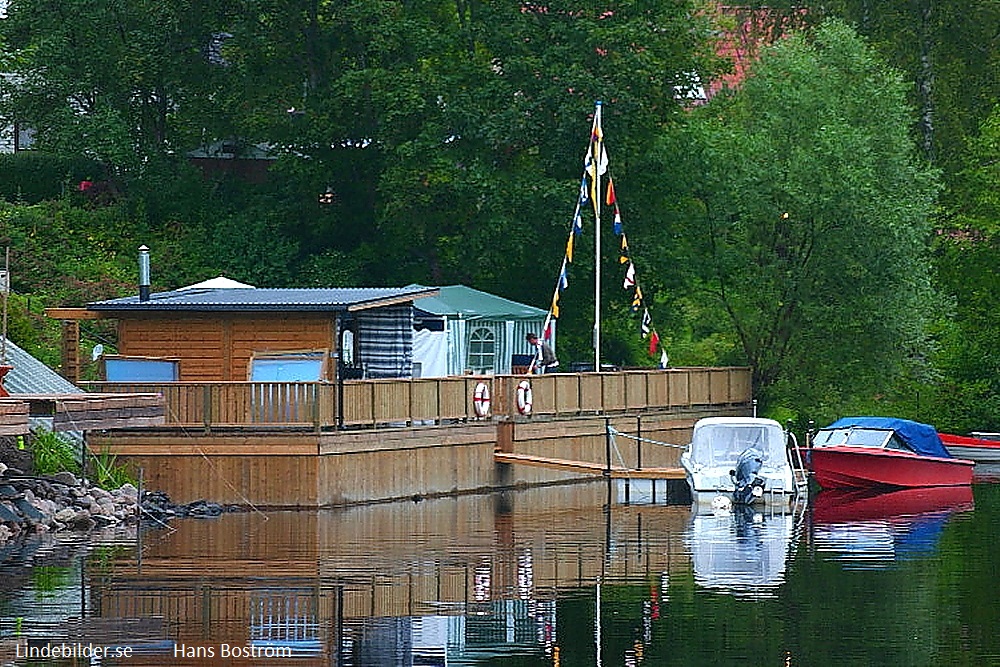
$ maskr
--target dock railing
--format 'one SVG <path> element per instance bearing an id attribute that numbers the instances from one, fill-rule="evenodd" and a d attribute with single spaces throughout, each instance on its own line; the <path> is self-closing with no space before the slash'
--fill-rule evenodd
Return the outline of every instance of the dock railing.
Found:
<path id="1" fill-rule="evenodd" d="M 339 384 L 323 382 L 92 382 L 80 384 L 85 390 L 104 393 L 161 393 L 166 401 L 166 426 L 206 429 L 243 428 L 303 428 L 316 429 L 410 426 L 501 419 L 546 419 L 591 414 L 637 413 L 684 407 L 749 405 L 751 400 L 750 370 L 742 367 L 680 368 L 590 373 L 559 373 L 543 375 L 468 375 L 437 378 L 348 380 Z M 530 381 L 531 410 L 519 411 L 518 386 L 524 380 Z M 484 412 L 484 385 L 490 403 Z"/>

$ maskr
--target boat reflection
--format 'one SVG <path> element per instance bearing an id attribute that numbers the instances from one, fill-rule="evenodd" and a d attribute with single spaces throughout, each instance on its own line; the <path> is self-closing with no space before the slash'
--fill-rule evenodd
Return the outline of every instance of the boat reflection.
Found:
<path id="1" fill-rule="evenodd" d="M 814 498 L 812 516 L 812 541 L 815 551 L 830 559 L 841 562 L 846 569 L 874 569 L 890 567 L 899 561 L 935 553 L 942 529 L 954 514 L 972 511 L 974 507 L 972 488 L 968 486 L 897 489 L 891 491 L 874 489 L 852 490 L 841 489 L 823 490 Z"/>
<path id="2" fill-rule="evenodd" d="M 770 503 L 762 507 L 703 502 L 696 498 L 692 506 L 691 522 L 687 534 L 687 545 L 690 550 L 696 584 L 708 589 L 741 597 L 763 598 L 774 597 L 785 578 L 787 560 L 797 534 L 796 527 L 802 511 L 798 505 L 786 503 Z"/>

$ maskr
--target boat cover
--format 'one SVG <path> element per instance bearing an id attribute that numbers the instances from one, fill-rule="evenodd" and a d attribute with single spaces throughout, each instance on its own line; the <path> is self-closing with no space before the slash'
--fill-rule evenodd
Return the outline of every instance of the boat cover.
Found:
<path id="1" fill-rule="evenodd" d="M 825 429 L 841 429 L 853 427 L 886 430 L 891 430 L 918 454 L 943 458 L 953 458 L 943 444 L 935 428 L 929 425 L 905 419 L 881 417 L 845 417 L 836 421 Z"/>

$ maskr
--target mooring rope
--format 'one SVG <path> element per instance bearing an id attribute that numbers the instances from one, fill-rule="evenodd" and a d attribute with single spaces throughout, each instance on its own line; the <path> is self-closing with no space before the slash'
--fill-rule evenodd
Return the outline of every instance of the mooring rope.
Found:
<path id="1" fill-rule="evenodd" d="M 616 430 L 614 427 L 608 426 L 608 431 L 614 436 L 620 435 L 620 436 L 641 442 L 644 442 L 657 445 L 682 449 L 686 449 L 687 445 L 681 445 L 659 441 L 629 434 Z"/>

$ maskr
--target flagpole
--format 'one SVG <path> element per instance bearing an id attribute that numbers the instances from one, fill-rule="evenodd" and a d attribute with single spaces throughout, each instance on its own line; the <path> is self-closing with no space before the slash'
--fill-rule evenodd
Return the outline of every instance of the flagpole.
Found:
<path id="1" fill-rule="evenodd" d="M 602 101 L 596 102 L 592 147 L 594 171 L 593 181 L 594 187 L 592 193 L 595 216 L 595 308 L 593 338 L 595 364 L 594 371 L 598 373 L 601 369 L 600 356 L 601 292 L 601 224 L 600 215 L 601 203 L 600 170 L 603 146 L 603 132 L 601 126 Z"/>

